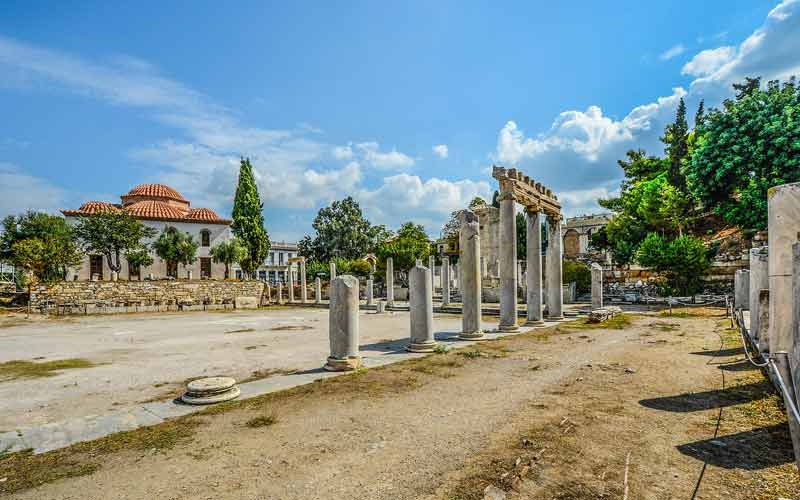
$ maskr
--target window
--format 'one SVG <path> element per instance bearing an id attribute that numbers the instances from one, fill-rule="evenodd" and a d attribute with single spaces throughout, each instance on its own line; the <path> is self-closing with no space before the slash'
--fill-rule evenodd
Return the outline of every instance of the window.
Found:
<path id="1" fill-rule="evenodd" d="M 103 280 L 103 257 L 98 255 L 91 255 L 90 258 L 90 279 L 93 279 L 96 274 L 98 280 Z"/>
<path id="2" fill-rule="evenodd" d="M 267 272 L 263 270 L 259 270 L 258 273 L 259 280 L 264 281 L 266 281 L 267 277 Z"/>
<path id="3" fill-rule="evenodd" d="M 211 231 L 204 229 L 200 232 L 201 240 L 201 246 L 204 247 L 209 247 L 210 245 L 210 232 Z"/>
<path id="4" fill-rule="evenodd" d="M 200 257 L 200 272 L 201 278 L 211 278 L 211 258 L 207 257 Z"/>
<path id="5" fill-rule="evenodd" d="M 275 252 L 270 252 L 269 255 L 269 263 L 272 265 L 276 264 L 275 263 Z"/>
<path id="6" fill-rule="evenodd" d="M 279 265 L 283 265 L 284 261 L 284 255 L 283 253 L 279 253 Z"/>

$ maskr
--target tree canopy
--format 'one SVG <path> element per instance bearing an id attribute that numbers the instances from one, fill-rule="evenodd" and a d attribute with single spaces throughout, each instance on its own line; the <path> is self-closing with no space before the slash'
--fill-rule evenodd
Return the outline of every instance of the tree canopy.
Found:
<path id="1" fill-rule="evenodd" d="M 155 236 L 156 230 L 147 226 L 124 211 L 108 211 L 94 214 L 81 216 L 74 230 L 87 253 L 100 255 L 104 256 L 111 271 L 117 273 L 121 272 L 121 257 L 123 253 L 127 254 L 143 247 L 142 239 Z"/>
<path id="2" fill-rule="evenodd" d="M 196 253 L 199 245 L 189 233 L 180 231 L 173 227 L 166 227 L 162 232 L 157 240 L 153 244 L 156 254 L 167 263 L 167 268 L 168 274 L 177 277 L 177 266 L 180 264 L 185 266 L 193 264 L 196 259 Z"/>
<path id="3" fill-rule="evenodd" d="M 244 257 L 240 259 L 239 263 L 243 271 L 249 275 L 253 274 L 261 265 L 269 252 L 270 244 L 268 233 L 264 227 L 263 206 L 258 191 L 251 164 L 249 159 L 245 158 L 241 160 L 238 183 L 232 212 L 233 222 L 231 227 L 234 235 L 245 249 Z"/>
<path id="4" fill-rule="evenodd" d="M 347 197 L 342 200 L 334 201 L 330 206 L 320 209 L 312 224 L 315 233 L 314 237 L 306 236 L 299 243 L 299 253 L 309 259 L 321 262 L 328 262 L 336 258 L 347 260 L 359 259 L 370 253 L 374 253 L 379 243 L 390 237 L 392 233 L 382 225 L 373 225 L 365 218 L 359 205 L 352 197 Z"/>
<path id="5" fill-rule="evenodd" d="M 395 237 L 385 241 L 380 244 L 376 253 L 379 258 L 384 261 L 391 256 L 396 270 L 401 271 L 408 271 L 414 266 L 417 259 L 427 259 L 431 251 L 431 245 L 427 235 L 422 225 L 415 224 L 411 222 L 405 222 L 400 228 Z"/>
<path id="6" fill-rule="evenodd" d="M 225 264 L 225 272 L 224 276 L 227 280 L 230 276 L 230 265 L 234 263 L 238 263 L 247 256 L 247 251 L 237 238 L 234 238 L 228 241 L 222 241 L 210 249 L 210 253 L 214 262 Z"/>

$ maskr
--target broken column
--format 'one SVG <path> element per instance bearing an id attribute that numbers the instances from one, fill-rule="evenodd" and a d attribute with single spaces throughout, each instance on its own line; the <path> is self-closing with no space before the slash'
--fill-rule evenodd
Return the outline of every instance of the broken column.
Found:
<path id="1" fill-rule="evenodd" d="M 768 257 L 769 251 L 768 246 L 750 249 L 749 267 L 750 265 L 749 286 L 749 296 L 748 300 L 750 315 L 750 335 L 756 338 L 759 331 L 759 311 L 760 303 L 759 298 L 760 290 L 769 288 Z"/>
<path id="2" fill-rule="evenodd" d="M 306 267 L 306 263 L 304 259 L 299 262 L 300 276 L 300 283 L 301 303 L 306 304 L 307 302 L 307 290 Z"/>
<path id="3" fill-rule="evenodd" d="M 563 319 L 562 264 L 561 214 L 548 214 L 547 218 L 548 222 L 548 252 L 546 261 L 547 269 L 546 275 L 547 283 L 547 292 L 546 301 L 548 314 L 547 317 L 551 319 L 558 320 Z"/>
<path id="4" fill-rule="evenodd" d="M 542 304 L 542 272 L 541 249 L 541 214 L 535 209 L 527 208 L 526 213 L 527 224 L 526 227 L 526 236 L 527 246 L 526 251 L 527 269 L 526 273 L 527 303 L 527 320 L 526 325 L 535 325 L 543 323 Z"/>
<path id="5" fill-rule="evenodd" d="M 277 301 L 278 305 L 283 304 L 282 290 L 283 286 L 281 281 L 278 281 L 277 286 Z"/>
<path id="6" fill-rule="evenodd" d="M 515 331 L 519 329 L 517 322 L 517 249 L 515 196 L 510 192 L 502 192 L 497 198 L 500 204 L 500 240 L 499 244 L 500 258 L 500 314 L 499 331 Z"/>
<path id="7" fill-rule="evenodd" d="M 428 260 L 428 268 L 430 269 L 431 273 L 431 277 L 432 285 L 435 290 L 435 256 L 432 254 L 430 254 Z"/>
<path id="8" fill-rule="evenodd" d="M 315 282 L 315 302 L 316 304 L 320 304 L 322 300 L 321 285 L 321 279 L 318 277 L 316 277 Z"/>
<path id="9" fill-rule="evenodd" d="M 759 306 L 758 309 L 758 317 L 757 330 L 755 330 L 755 337 L 758 350 L 766 355 L 770 353 L 769 334 L 770 310 L 770 289 L 760 289 L 758 297 Z M 752 310 L 751 312 L 751 325 L 752 323 Z"/>
<path id="10" fill-rule="evenodd" d="M 373 293 L 374 288 L 374 284 L 372 279 L 368 279 L 367 281 L 366 279 L 366 288 L 365 292 L 366 298 L 366 304 L 370 306 L 373 305 L 374 298 Z"/>
<path id="11" fill-rule="evenodd" d="M 359 367 L 361 363 L 361 358 L 359 354 L 359 284 L 358 279 L 350 275 L 343 275 L 332 282 L 330 288 L 329 330 L 330 346 L 330 354 L 324 367 L 327 371 L 346 371 L 353 370 Z"/>
<path id="12" fill-rule="evenodd" d="M 460 227 L 459 236 L 461 279 L 460 287 L 462 298 L 462 332 L 459 337 L 463 339 L 471 340 L 483 338 L 483 334 L 481 326 L 481 279 L 479 266 L 480 246 L 480 235 L 478 218 L 474 213 L 468 210 L 462 210 L 459 215 Z"/>
<path id="13" fill-rule="evenodd" d="M 793 301 L 792 292 L 792 245 L 798 240 L 798 228 L 800 228 L 800 182 L 773 187 L 768 190 L 768 219 L 769 273 L 770 307 L 769 344 L 770 352 L 788 351 L 792 348 L 793 334 L 791 330 Z"/>
<path id="14" fill-rule="evenodd" d="M 591 268 L 591 291 L 592 309 L 599 309 L 603 307 L 603 269 L 598 263 L 592 263 Z"/>
<path id="15" fill-rule="evenodd" d="M 406 350 L 413 352 L 433 352 L 437 345 L 434 337 L 433 320 L 433 283 L 431 269 L 418 265 L 410 270 L 409 275 L 410 328 L 410 342 Z"/>
<path id="16" fill-rule="evenodd" d="M 336 278 L 336 266 L 335 262 L 331 261 L 329 264 L 330 271 L 330 283 L 332 283 Z"/>
<path id="17" fill-rule="evenodd" d="M 449 257 L 443 255 L 442 259 L 441 272 L 442 305 L 450 305 L 450 272 Z"/>
<path id="18" fill-rule="evenodd" d="M 394 281 L 393 260 L 392 256 L 386 259 L 386 296 L 387 306 L 391 307 L 394 306 Z"/>
<path id="19" fill-rule="evenodd" d="M 743 269 L 735 271 L 734 280 L 734 309 L 745 310 L 749 309 L 749 277 L 750 273 L 749 270 Z"/>
<path id="20" fill-rule="evenodd" d="M 294 276 L 290 265 L 286 271 L 288 279 L 288 302 L 293 304 L 294 300 L 294 282 L 295 284 Z"/>

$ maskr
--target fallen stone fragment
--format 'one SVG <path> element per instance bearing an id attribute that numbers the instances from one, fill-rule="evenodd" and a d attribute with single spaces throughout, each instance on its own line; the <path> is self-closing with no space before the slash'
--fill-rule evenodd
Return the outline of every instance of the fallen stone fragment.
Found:
<path id="1" fill-rule="evenodd" d="M 493 485 L 490 485 L 485 488 L 484 493 L 484 500 L 505 500 L 507 496 L 505 491 Z"/>
<path id="2" fill-rule="evenodd" d="M 188 404 L 197 405 L 203 405 L 217 403 L 234 399 L 240 395 L 240 390 L 236 384 L 235 379 L 228 377 L 211 377 L 192 381 L 187 386 L 187 391 L 181 397 L 181 401 Z"/>

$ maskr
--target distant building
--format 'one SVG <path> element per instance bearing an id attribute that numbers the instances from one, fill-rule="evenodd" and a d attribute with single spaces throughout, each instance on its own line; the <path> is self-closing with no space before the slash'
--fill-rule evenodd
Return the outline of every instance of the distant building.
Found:
<path id="1" fill-rule="evenodd" d="M 257 279 L 275 284 L 276 282 L 288 283 L 288 272 L 292 271 L 296 283 L 298 277 L 299 269 L 296 263 L 289 264 L 289 260 L 298 256 L 298 247 L 296 243 L 280 242 L 271 242 L 270 250 L 263 264 L 256 272 Z M 238 266 L 233 266 L 236 277 L 240 279 L 244 275 Z"/>
<path id="2" fill-rule="evenodd" d="M 565 258 L 576 259 L 589 256 L 592 252 L 590 248 L 591 236 L 607 224 L 611 219 L 611 214 L 606 213 L 596 214 L 584 215 L 568 218 L 562 226 L 563 250 L 563 254 Z"/>
<path id="3" fill-rule="evenodd" d="M 168 268 L 167 264 L 152 252 L 154 260 L 153 265 L 140 268 L 130 268 L 123 255 L 121 270 L 119 274 L 120 279 L 129 279 L 140 280 L 152 274 L 155 279 L 171 277 L 187 278 L 187 272 L 191 271 L 194 278 L 224 278 L 224 264 L 213 264 L 210 253 L 211 247 L 221 242 L 233 238 L 230 229 L 231 220 L 220 218 L 213 210 L 206 208 L 192 208 L 190 202 L 174 189 L 164 184 L 140 184 L 121 197 L 121 203 L 113 203 L 101 201 L 88 201 L 76 209 L 61 210 L 68 222 L 75 224 L 81 215 L 89 215 L 106 211 L 124 211 L 141 221 L 146 226 L 156 229 L 157 234 L 149 243 L 155 240 L 165 228 L 171 227 L 190 234 L 199 244 L 197 259 L 193 265 Z M 93 276 L 99 280 L 111 280 L 111 271 L 105 258 L 99 255 L 87 255 L 79 268 L 74 270 L 67 279 L 90 280 Z"/>

